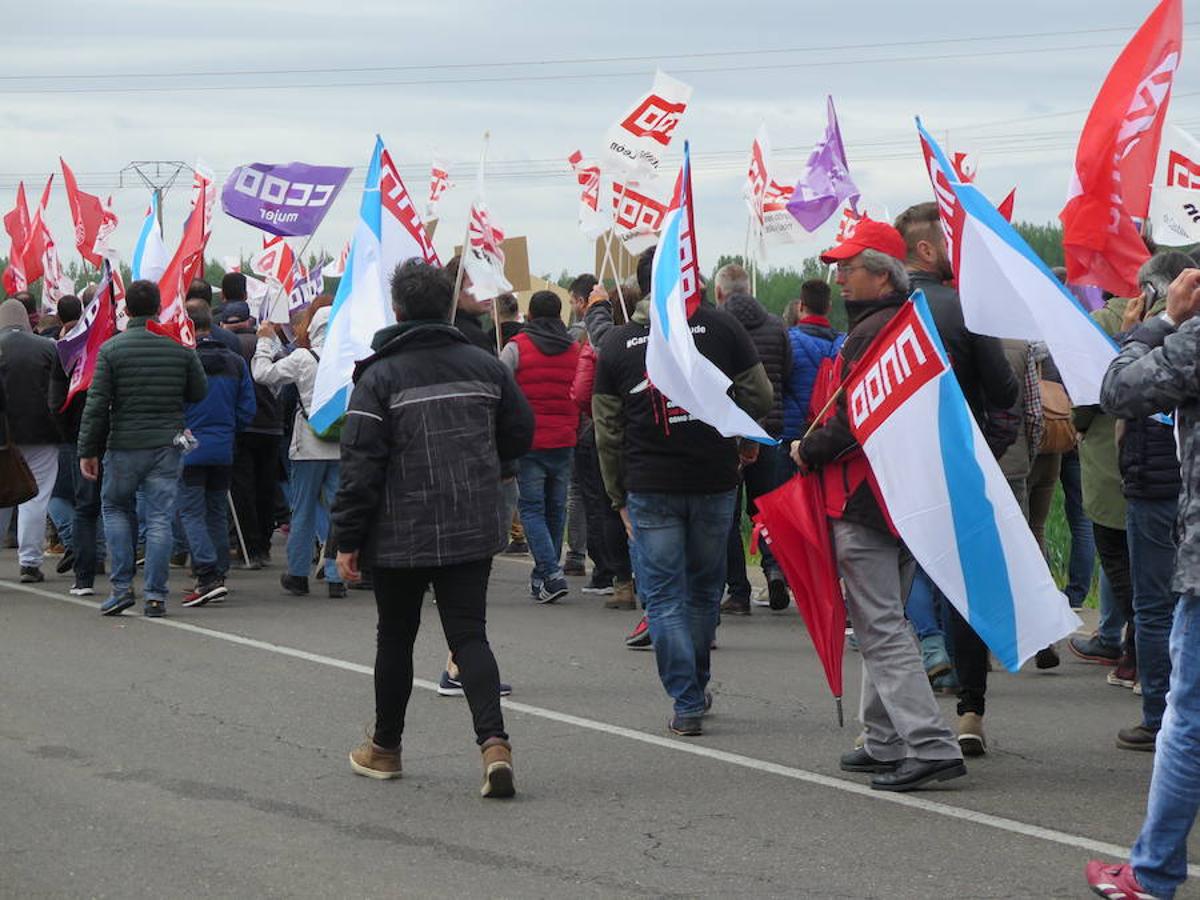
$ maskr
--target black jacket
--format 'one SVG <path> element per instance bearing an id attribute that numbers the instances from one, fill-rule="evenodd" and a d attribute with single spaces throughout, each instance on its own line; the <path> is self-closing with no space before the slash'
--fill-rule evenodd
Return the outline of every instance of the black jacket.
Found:
<path id="1" fill-rule="evenodd" d="M 507 321 L 501 323 L 501 336 L 502 346 L 506 345 L 518 334 L 524 329 L 524 323 L 517 321 Z M 495 352 L 496 344 L 496 336 L 494 327 L 486 332 L 489 342 L 491 351 Z"/>
<path id="2" fill-rule="evenodd" d="M 1009 410 L 1019 400 L 1020 386 L 1006 358 L 999 339 L 978 334 L 967 330 L 958 291 L 941 283 L 933 273 L 914 271 L 909 273 L 911 289 L 923 291 L 956 376 L 976 421 L 983 426 L 987 409 Z"/>
<path id="3" fill-rule="evenodd" d="M 57 361 L 57 352 L 54 340 L 14 328 L 0 332 L 0 377 L 5 381 L 8 403 L 7 416 L 13 442 L 19 445 L 46 445 L 62 443 L 62 436 L 48 405 L 51 373 Z"/>
<path id="4" fill-rule="evenodd" d="M 444 322 L 412 322 L 389 327 L 376 335 L 373 355 L 358 363 L 341 442 L 341 477 L 332 515 L 339 551 L 362 550 L 374 566 L 392 568 L 451 565 L 490 557 L 505 546 L 512 519 L 502 497 L 501 464 L 527 452 L 533 437 L 533 412 L 506 366 L 470 345 L 460 331 Z"/>
<path id="5" fill-rule="evenodd" d="M 281 404 L 273 389 L 254 381 L 256 409 L 253 421 L 244 429 L 244 433 L 254 433 L 272 435 L 280 435 L 284 434 Z M 257 345 L 257 336 L 255 331 L 248 328 L 238 330 L 226 328 L 222 330 L 238 339 L 238 351 L 246 363 L 247 368 L 250 367 Z M 220 342 L 222 338 L 214 338 Z"/>
<path id="6" fill-rule="evenodd" d="M 457 309 L 453 325 L 467 338 L 468 342 L 494 356 L 497 354 L 494 331 L 486 332 L 482 329 L 481 317 Z"/>
<path id="7" fill-rule="evenodd" d="M 1119 445 L 1119 466 L 1124 497 L 1131 499 L 1158 500 L 1176 500 L 1179 496 L 1182 484 L 1181 472 L 1174 429 L 1167 425 L 1149 418 L 1123 420 L 1124 435 Z"/>
<path id="8" fill-rule="evenodd" d="M 751 296 L 734 294 L 725 302 L 724 309 L 740 322 L 749 334 L 773 388 L 773 399 L 770 411 L 762 423 L 768 433 L 777 438 L 782 432 L 783 424 L 783 389 L 789 377 L 792 363 L 791 347 L 783 322 L 779 317 L 768 312 L 757 299 Z"/>
<path id="9" fill-rule="evenodd" d="M 48 408 L 62 435 L 63 440 L 73 444 L 77 442 L 81 418 L 86 402 L 87 390 L 79 391 L 64 411 L 63 407 L 70 385 L 70 377 L 64 370 L 60 359 L 56 352 L 54 364 L 51 371 L 48 401 Z"/>

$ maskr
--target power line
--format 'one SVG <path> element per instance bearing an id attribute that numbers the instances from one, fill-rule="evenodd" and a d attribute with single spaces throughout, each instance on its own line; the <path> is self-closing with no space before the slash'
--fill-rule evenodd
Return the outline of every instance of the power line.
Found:
<path id="1" fill-rule="evenodd" d="M 510 75 L 451 78 L 353 81 L 294 84 L 290 83 L 246 85 L 242 84 L 170 85 L 127 87 L 6 88 L 0 94 L 17 95 L 110 94 L 140 94 L 159 93 L 300 90 L 320 90 L 354 88 L 485 84 L 644 77 L 649 73 L 646 69 L 615 72 L 561 73 L 542 75 Z M 855 66 L 904 63 L 927 63 L 986 57 L 1022 55 L 1047 52 L 1047 48 L 1017 48 L 949 54 L 866 58 L 857 61 Z M 827 67 L 833 63 L 829 60 L 765 63 L 746 66 L 699 67 L 673 70 L 676 75 L 747 72 Z M 1056 54 L 1124 47 L 1124 43 L 1053 47 Z"/>
<path id="2" fill-rule="evenodd" d="M 223 77 L 269 75 L 353 74 L 368 72 L 428 71 L 490 68 L 649 62 L 674 59 L 697 59 L 757 55 L 881 49 L 919 45 L 940 45 L 986 41 L 991 42 L 1121 32 L 1129 32 L 1130 26 L 1124 26 L 994 35 L 994 34 L 884 42 L 781 48 L 709 51 L 644 56 L 577 57 L 545 60 L 531 59 L 522 60 L 461 63 L 412 64 L 393 66 L 331 67 L 312 68 L 220 70 L 177 72 L 138 72 L 104 73 L 90 72 L 85 76 L 75 73 L 23 74 L 0 74 L 0 81 L 62 79 L 85 80 L 124 78 L 154 78 Z M 1188 21 L 1185 27 L 1200 23 Z"/>

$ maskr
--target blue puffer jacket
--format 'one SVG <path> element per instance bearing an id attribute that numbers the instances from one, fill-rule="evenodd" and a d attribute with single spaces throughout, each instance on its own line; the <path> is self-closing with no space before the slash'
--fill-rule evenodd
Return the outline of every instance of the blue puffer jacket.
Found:
<path id="1" fill-rule="evenodd" d="M 208 381 L 208 392 L 202 401 L 188 405 L 185 410 L 186 425 L 200 444 L 184 457 L 184 466 L 213 465 L 231 465 L 233 461 L 235 434 L 251 423 L 256 413 L 254 384 L 245 361 L 218 341 L 206 336 L 199 340 L 196 349 Z"/>
<path id="2" fill-rule="evenodd" d="M 794 440 L 802 437 L 809 423 L 809 408 L 814 382 L 823 359 L 836 356 L 846 335 L 834 330 L 823 316 L 809 316 L 788 330 L 788 336 L 791 347 L 792 359 L 790 374 L 784 387 L 783 406 L 784 422 L 782 436 L 784 440 Z"/>

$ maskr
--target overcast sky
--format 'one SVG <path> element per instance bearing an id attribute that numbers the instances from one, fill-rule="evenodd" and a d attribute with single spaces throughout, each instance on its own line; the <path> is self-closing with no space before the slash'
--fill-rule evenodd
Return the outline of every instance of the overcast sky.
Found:
<path id="1" fill-rule="evenodd" d="M 1046 222 L 1061 209 L 1080 127 L 1103 78 L 1122 47 L 1153 7 L 1147 0 L 848 2 L 837 4 L 741 2 L 574 3 L 396 2 L 392 0 L 107 0 L 101 4 L 47 0 L 7 8 L 0 106 L 5 132 L 0 205 L 10 209 L 17 181 L 23 178 L 32 205 L 61 154 L 74 169 L 83 190 L 114 197 L 121 224 L 115 243 L 126 261 L 149 196 L 135 176 L 116 174 L 132 160 L 204 160 L 222 181 L 236 164 L 293 161 L 354 166 L 355 173 L 313 241 L 334 253 L 351 234 L 375 132 L 383 135 L 414 198 L 425 198 L 432 155 L 449 161 L 457 187 L 446 196 L 435 244 L 445 259 L 462 236 L 484 130 L 491 131 L 487 191 L 495 221 L 510 235 L 527 234 L 534 272 L 590 271 L 593 251 L 576 227 L 577 190 L 564 158 L 576 148 L 597 156 L 607 127 L 650 85 L 656 66 L 693 85 L 692 103 L 675 137 L 692 141 L 699 248 L 703 267 L 743 248 L 747 215 L 741 196 L 750 144 L 760 123 L 769 128 L 777 177 L 793 177 L 823 127 L 825 93 L 835 97 L 852 172 L 870 210 L 895 215 L 909 204 L 932 199 L 911 120 L 918 113 L 935 135 L 978 159 L 980 187 L 996 201 L 1017 185 L 1016 218 Z M 1200 67 L 1190 61 L 1186 39 L 1197 33 L 1185 12 L 1185 50 L 1169 118 L 1200 133 Z M 260 232 L 218 213 L 208 253 L 218 257 L 258 248 Z M 65 261 L 76 258 L 61 177 L 56 177 L 49 218 Z M 772 250 L 772 263 L 792 266 L 831 243 L 834 221 L 805 244 Z M 181 181 L 166 201 L 167 244 L 173 248 L 186 211 L 187 183 Z"/>

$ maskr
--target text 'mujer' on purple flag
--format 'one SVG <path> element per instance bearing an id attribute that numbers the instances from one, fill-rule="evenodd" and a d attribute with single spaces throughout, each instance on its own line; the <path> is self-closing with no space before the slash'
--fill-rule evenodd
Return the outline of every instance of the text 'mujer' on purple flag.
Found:
<path id="1" fill-rule="evenodd" d="M 221 198 L 223 211 L 230 216 L 271 234 L 286 237 L 310 235 L 315 231 L 333 203 L 353 169 L 347 167 L 321 166 L 293 162 L 284 164 L 254 163 L 236 167 L 222 188 Z"/>
<path id="2" fill-rule="evenodd" d="M 847 199 L 859 197 L 860 192 L 851 178 L 832 97 L 827 98 L 827 124 L 824 136 L 811 153 L 786 208 L 809 233 L 814 231 L 841 209 Z"/>

